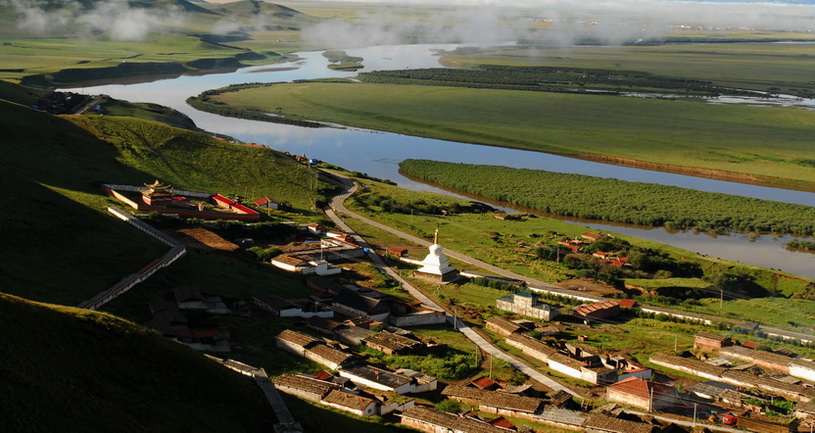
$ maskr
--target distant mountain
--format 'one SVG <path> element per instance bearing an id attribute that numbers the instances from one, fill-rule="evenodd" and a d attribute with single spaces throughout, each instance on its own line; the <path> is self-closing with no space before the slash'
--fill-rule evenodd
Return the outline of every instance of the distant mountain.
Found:
<path id="1" fill-rule="evenodd" d="M 72 308 L 37 303 L 0 293 L 0 385 L 0 421 L 3 433 L 72 432 L 119 432 L 270 432 L 275 421 L 273 413 L 260 390 L 249 379 L 228 370 L 184 346 L 170 341 L 149 330 L 107 314 Z"/>
<path id="2" fill-rule="evenodd" d="M 287 18 L 304 17 L 304 14 L 294 9 L 280 5 L 257 0 L 244 0 L 234 2 L 219 4 L 212 4 L 207 7 L 211 10 L 220 14 L 244 17 L 248 17 L 262 15 L 269 15 L 281 18 Z"/>

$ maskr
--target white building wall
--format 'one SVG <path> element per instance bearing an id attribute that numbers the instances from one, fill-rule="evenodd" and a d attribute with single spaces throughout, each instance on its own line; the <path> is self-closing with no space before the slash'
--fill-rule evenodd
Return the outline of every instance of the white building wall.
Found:
<path id="1" fill-rule="evenodd" d="M 581 371 L 579 370 L 560 363 L 549 358 L 548 364 L 549 368 L 572 377 L 579 379 L 581 379 Z"/>
<path id="2" fill-rule="evenodd" d="M 804 379 L 812 381 L 815 381 L 815 369 L 809 368 L 803 365 L 796 364 L 795 362 L 791 362 L 789 367 L 790 371 L 790 375 L 795 377 Z"/>

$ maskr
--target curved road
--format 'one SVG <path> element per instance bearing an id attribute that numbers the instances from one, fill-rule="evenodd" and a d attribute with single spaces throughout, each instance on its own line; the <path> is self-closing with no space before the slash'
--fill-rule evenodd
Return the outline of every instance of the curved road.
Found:
<path id="1" fill-rule="evenodd" d="M 497 348 L 465 323 L 452 315 L 447 310 L 425 295 L 397 273 L 394 269 L 387 265 L 362 237 L 355 233 L 335 212 L 338 211 L 353 218 L 396 234 L 414 242 L 424 245 L 431 245 L 427 241 L 401 232 L 366 218 L 350 211 L 343 205 L 344 200 L 356 191 L 358 187 L 354 181 L 341 175 L 333 174 L 342 180 L 345 191 L 332 199 L 330 207 L 325 209 L 326 215 L 342 230 L 351 234 L 362 246 L 367 248 L 368 255 L 372 263 L 395 280 L 415 298 L 427 306 L 438 310 L 447 311 L 447 319 L 458 330 L 485 352 L 496 358 L 502 359 L 524 374 L 556 391 L 562 390 L 576 397 L 581 397 L 578 393 L 552 379 L 521 361 Z"/>

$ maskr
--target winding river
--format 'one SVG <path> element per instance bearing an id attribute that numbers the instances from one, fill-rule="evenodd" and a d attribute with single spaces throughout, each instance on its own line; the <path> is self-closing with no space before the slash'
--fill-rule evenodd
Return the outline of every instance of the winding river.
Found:
<path id="1" fill-rule="evenodd" d="M 182 77 L 135 84 L 109 85 L 69 89 L 79 93 L 108 94 L 115 98 L 139 102 L 151 102 L 171 107 L 190 116 L 200 128 L 298 154 L 304 154 L 377 177 L 390 179 L 409 189 L 442 192 L 438 189 L 403 177 L 398 172 L 398 162 L 408 158 L 417 158 L 499 165 L 592 175 L 632 181 L 649 182 L 808 205 L 815 205 L 815 193 L 811 193 L 764 187 L 610 165 L 534 152 L 452 142 L 350 128 L 307 128 L 223 117 L 194 110 L 185 103 L 186 98 L 207 90 L 233 84 L 255 82 L 280 82 L 304 79 L 354 76 L 355 72 L 334 71 L 327 68 L 328 61 L 318 52 L 297 53 L 300 59 L 288 64 L 244 68 L 234 72 Z M 596 229 L 612 231 L 668 244 L 703 254 L 781 270 L 802 276 L 815 277 L 815 256 L 805 253 L 786 251 L 782 245 L 791 238 L 765 235 L 753 240 L 747 234 L 712 235 L 689 232 L 669 232 L 661 228 L 646 229 L 637 227 L 597 224 L 586 224 Z M 418 45 L 379 46 L 346 50 L 349 55 L 363 57 L 366 70 L 439 67 L 435 49 L 453 49 L 456 45 Z"/>

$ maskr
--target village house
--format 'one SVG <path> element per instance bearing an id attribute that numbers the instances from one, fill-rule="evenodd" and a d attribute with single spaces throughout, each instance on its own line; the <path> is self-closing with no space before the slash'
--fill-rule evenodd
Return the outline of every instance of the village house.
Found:
<path id="1" fill-rule="evenodd" d="M 586 243 L 584 241 L 576 239 L 572 239 L 574 240 L 558 241 L 557 244 L 566 248 L 573 253 L 579 253 L 583 247 Z"/>
<path id="2" fill-rule="evenodd" d="M 588 414 L 575 410 L 565 408 L 557 407 L 553 405 L 547 405 L 542 412 L 535 419 L 536 422 L 568 429 L 582 431 L 584 430 L 583 426 Z"/>
<path id="3" fill-rule="evenodd" d="M 747 388 L 756 388 L 785 398 L 792 401 L 808 401 L 815 397 L 815 388 L 808 387 L 800 384 L 790 383 L 765 376 L 759 376 L 746 372 L 713 365 L 698 360 L 662 354 L 655 354 L 650 357 L 650 362 L 669 368 L 712 380 L 719 381 Z"/>
<path id="4" fill-rule="evenodd" d="M 367 365 L 360 365 L 358 366 L 344 368 L 339 371 L 340 377 L 345 377 L 357 384 L 379 390 L 394 392 L 398 394 L 413 393 L 417 393 L 435 390 L 437 386 L 436 379 L 426 375 L 422 375 L 418 377 L 410 377 Z"/>
<path id="5" fill-rule="evenodd" d="M 610 402 L 620 403 L 642 409 L 649 412 L 674 405 L 679 401 L 676 392 L 672 387 L 651 381 L 635 378 L 631 378 L 609 385 L 606 389 L 606 400 Z"/>
<path id="6" fill-rule="evenodd" d="M 506 339 L 506 343 L 510 346 L 520 349 L 525 354 L 541 361 L 547 361 L 553 355 L 557 353 L 556 349 L 528 335 L 519 333 L 512 333 Z"/>
<path id="7" fill-rule="evenodd" d="M 280 207 L 280 203 L 268 197 L 263 197 L 253 200 L 253 202 L 257 207 L 278 210 Z"/>
<path id="8" fill-rule="evenodd" d="M 794 413 L 797 418 L 815 418 L 815 402 L 799 402 L 795 407 Z"/>
<path id="9" fill-rule="evenodd" d="M 474 387 L 459 385 L 451 385 L 446 386 L 442 391 L 441 394 L 449 398 L 470 406 L 477 407 L 488 391 Z"/>
<path id="10" fill-rule="evenodd" d="M 356 364 L 359 360 L 356 356 L 330 347 L 323 343 L 323 341 L 295 331 L 287 330 L 283 330 L 276 338 L 276 345 L 280 348 L 313 361 L 334 370 Z"/>
<path id="11" fill-rule="evenodd" d="M 488 377 L 483 376 L 470 382 L 470 386 L 471 385 L 479 389 L 490 391 L 493 391 L 504 388 L 498 383 Z"/>
<path id="12" fill-rule="evenodd" d="M 422 431 L 430 433 L 506 433 L 506 430 L 500 428 L 481 421 L 466 417 L 456 415 L 421 406 L 415 406 L 400 414 L 401 423 L 409 427 Z"/>
<path id="13" fill-rule="evenodd" d="M 537 415 L 539 415 L 542 410 L 544 403 L 543 399 L 515 395 L 501 392 L 487 391 L 480 402 L 478 407 L 481 411 L 498 415 L 519 418 L 534 420 Z"/>
<path id="14" fill-rule="evenodd" d="M 710 353 L 714 353 L 725 347 L 733 345 L 731 338 L 710 332 L 702 331 L 695 335 L 694 350 Z"/>
<path id="15" fill-rule="evenodd" d="M 202 295 L 197 287 L 189 286 L 181 286 L 173 289 L 173 294 L 179 309 L 186 310 L 205 310 L 206 306 L 203 295 Z"/>
<path id="16" fill-rule="evenodd" d="M 327 318 L 332 318 L 334 314 L 333 310 L 323 309 L 314 303 L 309 301 L 296 303 L 284 299 L 269 293 L 265 293 L 251 297 L 252 303 L 260 308 L 270 312 L 278 317 L 287 318 L 293 317 L 308 318 L 314 317 Z"/>
<path id="17" fill-rule="evenodd" d="M 610 416 L 599 413 L 590 413 L 585 421 L 584 426 L 586 433 L 654 433 L 658 427 L 654 425 L 615 418 Z"/>
<path id="18" fill-rule="evenodd" d="M 363 341 L 365 345 L 375 350 L 391 355 L 396 354 L 401 355 L 403 354 L 414 353 L 421 350 L 425 347 L 422 342 L 408 337 L 386 331 L 385 330 L 366 338 Z"/>
<path id="19" fill-rule="evenodd" d="M 519 332 L 524 329 L 518 324 L 507 319 L 501 316 L 494 316 L 487 320 L 486 325 L 486 329 L 489 331 L 494 332 L 505 337 L 511 334 L 517 332 Z"/>
<path id="20" fill-rule="evenodd" d="M 339 267 L 331 265 L 327 260 L 315 260 L 306 255 L 296 255 L 281 254 L 271 259 L 270 263 L 276 267 L 294 273 L 306 275 L 315 274 L 321 276 L 335 275 L 341 273 L 342 269 Z"/>
<path id="21" fill-rule="evenodd" d="M 592 319 L 607 319 L 616 316 L 621 313 L 620 303 L 616 300 L 607 300 L 609 301 L 600 302 L 578 306 L 574 310 L 574 314 L 575 316 L 591 320 Z"/>
<path id="22" fill-rule="evenodd" d="M 356 415 L 365 417 L 379 414 L 379 401 L 335 389 L 329 392 L 320 402 L 325 405 L 355 414 Z"/>
<path id="23" fill-rule="evenodd" d="M 341 387 L 337 384 L 302 375 L 282 374 L 273 380 L 276 388 L 283 392 L 316 402 L 320 401 L 333 390 L 337 390 Z"/>
<path id="24" fill-rule="evenodd" d="M 599 240 L 603 238 L 604 236 L 605 235 L 594 233 L 589 232 L 581 234 L 581 238 L 589 242 L 594 242 Z"/>
<path id="25" fill-rule="evenodd" d="M 538 295 L 530 292 L 519 292 L 496 299 L 496 308 L 544 321 L 551 321 L 560 314 L 559 309 L 551 305 L 544 303 L 538 301 Z"/>
<path id="26" fill-rule="evenodd" d="M 373 290 L 357 288 L 353 289 L 346 288 L 331 300 L 332 309 L 351 318 L 360 316 L 377 322 L 388 323 L 395 326 L 416 326 L 441 324 L 446 322 L 446 315 L 445 311 L 428 308 L 418 304 L 412 304 L 391 296 L 388 296 Z"/>

